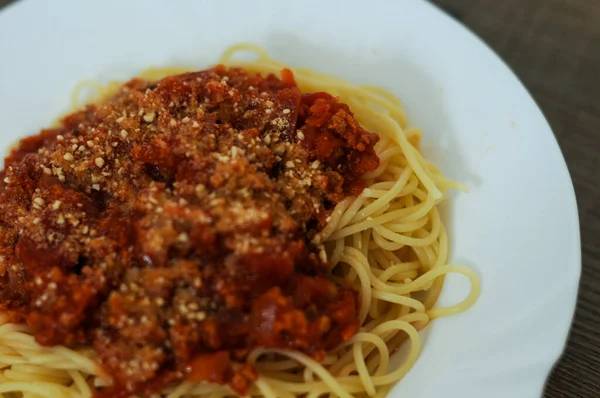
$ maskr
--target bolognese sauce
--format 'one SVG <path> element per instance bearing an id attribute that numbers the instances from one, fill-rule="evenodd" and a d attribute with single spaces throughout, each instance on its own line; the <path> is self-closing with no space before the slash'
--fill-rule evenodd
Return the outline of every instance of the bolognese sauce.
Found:
<path id="1" fill-rule="evenodd" d="M 256 347 L 300 350 L 319 360 L 332 348 L 354 335 L 359 327 L 356 293 L 326 279 L 331 267 L 323 245 L 312 238 L 324 228 L 336 203 L 361 191 L 360 177 L 380 164 L 373 147 L 379 136 L 362 129 L 347 106 L 325 92 L 302 94 L 288 69 L 280 78 L 249 73 L 241 69 L 220 67 L 169 77 L 155 83 L 133 78 L 109 98 L 64 117 L 60 125 L 23 140 L 7 155 L 0 181 L 0 308 L 10 321 L 28 324 L 38 343 L 48 346 L 93 347 L 102 368 L 112 380 L 112 386 L 96 394 L 99 398 L 154 394 L 170 383 L 182 380 L 226 384 L 243 396 L 258 375 L 246 357 Z"/>

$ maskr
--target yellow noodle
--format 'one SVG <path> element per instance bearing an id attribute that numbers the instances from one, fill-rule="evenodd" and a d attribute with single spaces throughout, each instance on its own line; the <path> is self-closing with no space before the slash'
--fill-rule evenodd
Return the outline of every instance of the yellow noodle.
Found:
<path id="1" fill-rule="evenodd" d="M 418 144 L 423 134 L 420 129 L 408 126 L 403 107 L 394 95 L 378 87 L 351 84 L 341 79 L 306 69 L 296 69 L 293 74 L 303 92 L 325 91 L 337 96 L 349 106 L 364 127 L 380 135 L 380 141 L 375 148 L 380 159 L 380 167 L 364 175 L 367 188 L 357 197 L 349 197 L 338 204 L 326 226 L 314 239 L 315 244 L 324 243 L 333 268 L 331 279 L 352 287 L 359 292 L 359 316 L 362 326 L 357 334 L 331 352 L 320 363 L 300 352 L 259 348 L 250 354 L 249 361 L 256 365 L 260 377 L 251 388 L 251 397 L 292 398 L 302 395 L 311 398 L 385 397 L 392 386 L 406 374 L 417 360 L 421 347 L 419 332 L 434 318 L 460 313 L 472 305 L 480 293 L 480 283 L 475 273 L 462 265 L 448 265 L 448 238 L 437 208 L 448 188 L 467 190 L 465 185 L 446 179 L 437 167 L 418 152 Z M 4 323 L 0 318 L 0 397 L 9 396 L 55 398 L 89 398 L 94 391 L 110 384 L 97 365 L 94 355 L 89 351 L 77 351 L 64 347 L 43 347 L 37 344 L 26 326 Z M 278 74 L 285 65 L 273 59 L 260 47 L 240 43 L 225 51 L 219 63 L 242 67 L 253 72 Z M 222 398 L 236 396 L 228 387 L 203 383 L 184 382 L 165 389 L 160 396 L 172 398 L 189 397 Z M 445 274 L 458 273 L 469 279 L 472 289 L 462 302 L 446 308 L 438 308 L 434 306 L 441 291 Z M 72 99 L 75 109 L 92 101 L 101 101 L 117 91 L 119 83 L 102 84 L 86 81 L 76 87 Z M 183 68 L 154 68 L 144 72 L 139 76 L 151 81 L 187 71 Z M 391 354 L 405 343 L 410 344 L 409 354 L 396 369 L 388 369 Z"/>

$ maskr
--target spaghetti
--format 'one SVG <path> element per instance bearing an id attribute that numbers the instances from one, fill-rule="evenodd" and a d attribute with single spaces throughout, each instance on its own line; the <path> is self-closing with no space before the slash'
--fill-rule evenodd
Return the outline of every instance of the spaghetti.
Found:
<path id="1" fill-rule="evenodd" d="M 314 244 L 324 244 L 333 269 L 329 277 L 338 284 L 350 287 L 359 293 L 358 315 L 361 326 L 355 335 L 330 352 L 319 362 L 300 352 L 265 348 L 254 350 L 247 360 L 257 368 L 259 378 L 250 388 L 250 396 L 271 398 L 316 397 L 385 397 L 389 391 L 411 368 L 417 359 L 421 348 L 419 332 L 435 318 L 461 313 L 474 303 L 480 292 L 479 280 L 473 271 L 463 266 L 448 264 L 448 237 L 437 207 L 449 188 L 463 189 L 463 185 L 447 180 L 435 166 L 421 155 L 418 148 L 422 133 L 418 128 L 409 127 L 401 104 L 393 95 L 378 87 L 354 85 L 342 80 L 306 69 L 296 69 L 293 74 L 302 92 L 327 91 L 348 105 L 362 127 L 379 135 L 380 139 L 375 148 L 380 161 L 379 167 L 363 176 L 366 187 L 359 196 L 346 198 L 337 205 L 324 229 L 313 238 Z M 109 383 L 97 364 L 93 351 L 39 346 L 26 326 L 0 322 L 0 396 L 30 398 L 89 397 Z M 219 63 L 263 74 L 277 74 L 286 66 L 274 60 L 261 48 L 250 45 L 236 45 L 225 51 Z M 165 389 L 160 396 L 172 398 L 185 397 L 227 397 L 236 395 L 225 385 L 184 382 Z M 470 280 L 471 292 L 461 303 L 445 308 L 434 308 L 444 282 L 444 276 L 450 273 L 461 274 Z M 74 92 L 74 107 L 81 106 L 82 88 L 97 91 L 96 101 L 111 95 L 120 84 L 112 83 L 105 86 L 86 82 Z M 184 70 L 167 68 L 148 70 L 140 76 L 152 81 Z M 411 344 L 399 367 L 390 370 L 390 358 L 404 344 Z M 239 53 L 251 53 L 256 58 L 251 61 L 239 60 Z"/>

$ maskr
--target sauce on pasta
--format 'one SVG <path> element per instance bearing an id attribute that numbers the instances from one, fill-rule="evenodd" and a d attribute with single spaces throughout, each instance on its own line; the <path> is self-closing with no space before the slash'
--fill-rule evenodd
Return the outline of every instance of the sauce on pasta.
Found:
<path id="1" fill-rule="evenodd" d="M 301 93 L 291 72 L 284 68 L 281 79 L 272 74 L 265 77 L 236 68 L 216 67 L 208 70 L 169 77 L 159 81 L 131 80 L 109 98 L 64 117 L 60 126 L 22 140 L 6 158 L 0 186 L 0 305 L 12 323 L 26 323 L 40 345 L 92 346 L 113 386 L 95 394 L 99 397 L 127 397 L 133 394 L 151 395 L 174 381 L 210 382 L 229 385 L 238 394 L 245 395 L 258 374 L 246 358 L 255 347 L 301 351 L 320 361 L 328 351 L 351 338 L 359 328 L 356 292 L 326 278 L 331 268 L 323 244 L 313 238 L 326 226 L 336 205 L 350 195 L 357 195 L 365 188 L 359 177 L 378 168 L 379 160 L 373 149 L 379 138 L 360 127 L 347 105 L 325 92 Z"/>

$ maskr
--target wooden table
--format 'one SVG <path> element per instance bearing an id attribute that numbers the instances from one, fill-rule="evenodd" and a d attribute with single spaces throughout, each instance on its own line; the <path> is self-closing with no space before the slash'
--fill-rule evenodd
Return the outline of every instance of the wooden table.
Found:
<path id="1" fill-rule="evenodd" d="M 531 92 L 549 120 L 568 163 L 578 199 L 581 225 L 583 257 L 583 270 L 578 305 L 573 328 L 565 354 L 550 378 L 544 394 L 546 398 L 579 397 L 600 398 L 600 169 L 600 112 L 600 0 L 431 0 L 482 37 L 514 70 Z M 12 0 L 0 0 L 1 7 Z"/>

